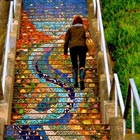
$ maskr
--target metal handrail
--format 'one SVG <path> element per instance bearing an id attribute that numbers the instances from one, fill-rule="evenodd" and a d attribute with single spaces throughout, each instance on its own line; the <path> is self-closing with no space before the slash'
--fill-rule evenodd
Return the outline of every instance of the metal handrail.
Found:
<path id="1" fill-rule="evenodd" d="M 136 104 L 139 113 L 140 115 L 140 99 L 134 80 L 132 78 L 129 80 L 129 84 L 128 93 L 126 100 L 126 104 L 124 106 L 124 101 L 122 95 L 120 85 L 117 74 L 115 73 L 113 77 L 113 80 L 112 85 L 111 85 L 109 73 L 108 61 L 106 47 L 105 41 L 104 32 L 102 21 L 101 11 L 100 6 L 100 0 L 93 0 L 94 6 L 94 12 L 98 12 L 93 14 L 96 15 L 97 15 L 98 30 L 100 31 L 101 35 L 101 50 L 103 51 L 105 66 L 105 71 L 107 83 L 108 95 L 109 99 L 112 99 L 114 95 L 115 105 L 115 112 L 114 116 L 117 117 L 120 115 L 122 116 L 123 122 L 123 133 L 125 136 L 126 132 L 126 121 L 128 113 L 129 107 L 130 102 L 131 104 L 131 111 L 132 133 L 135 133 L 134 108 L 134 100 Z M 119 109 L 121 110 L 121 114 L 119 113 Z M 95 9 L 96 8 L 98 9 Z"/>
<path id="2" fill-rule="evenodd" d="M 118 101 L 119 101 L 121 112 L 121 114 L 124 114 L 124 110 L 125 108 L 123 99 L 121 90 L 118 77 L 116 73 L 114 73 L 113 81 L 112 84 L 109 98 L 111 101 L 114 96 L 115 98 L 115 117 L 118 117 Z"/>
<path id="3" fill-rule="evenodd" d="M 13 15 L 13 11 L 14 5 L 12 0 L 10 3 L 9 17 L 8 20 L 7 29 L 7 33 L 5 43 L 5 51 L 4 58 L 4 62 L 3 66 L 4 64 L 3 69 L 2 79 L 2 83 L 3 97 L 4 95 L 5 87 L 7 72 L 7 67 L 8 59 L 8 55 L 10 51 L 10 33 L 12 29 Z"/>
<path id="4" fill-rule="evenodd" d="M 120 107 L 121 110 L 121 115 L 124 120 L 124 131 L 123 133 L 125 136 L 126 132 L 126 124 L 125 124 L 127 119 L 129 107 L 130 102 L 131 104 L 131 118 L 132 134 L 136 133 L 135 132 L 135 125 L 134 108 L 134 104 L 135 102 L 140 116 L 140 99 L 135 83 L 133 78 L 130 79 L 129 82 L 128 90 L 126 100 L 125 106 L 124 103 L 122 95 L 120 88 L 120 85 L 117 74 L 115 72 L 114 74 L 113 81 L 110 96 L 110 100 L 112 100 L 112 97 L 115 96 L 115 117 L 118 117 L 120 114 L 118 111 Z M 119 101 L 119 106 L 118 104 Z"/>
<path id="5" fill-rule="evenodd" d="M 136 103 L 136 106 L 138 110 L 139 116 L 140 114 L 140 99 L 136 86 L 133 78 L 132 77 L 129 81 L 128 92 L 127 91 L 126 103 L 124 112 L 123 117 L 125 119 L 127 119 L 128 113 L 129 104 L 131 103 L 131 119 L 132 125 L 131 123 L 132 129 L 132 134 L 136 133 L 135 132 L 135 123 L 134 108 L 134 103 Z"/>
<path id="6" fill-rule="evenodd" d="M 111 96 L 109 95 L 110 93 L 111 85 L 109 73 L 108 59 L 107 56 L 106 45 L 105 41 L 104 30 L 102 20 L 102 18 L 100 6 L 100 1 L 98 0 L 93 0 L 93 2 L 94 4 L 95 2 L 94 7 L 95 8 L 97 8 L 97 9 L 97 11 L 96 10 L 96 9 L 95 9 L 93 10 L 95 11 L 93 12 L 97 12 L 97 24 L 98 23 L 97 27 L 98 25 L 98 30 L 100 31 L 101 35 L 101 51 L 102 49 L 104 56 L 103 54 L 104 57 L 105 71 L 107 84 L 108 96 Z M 95 13 L 94 14 L 95 16 Z"/>

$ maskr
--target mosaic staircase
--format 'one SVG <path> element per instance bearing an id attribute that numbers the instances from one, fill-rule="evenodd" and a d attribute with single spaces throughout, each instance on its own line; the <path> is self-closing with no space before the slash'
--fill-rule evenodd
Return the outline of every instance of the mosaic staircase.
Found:
<path id="1" fill-rule="evenodd" d="M 100 111 L 100 100 L 98 94 L 98 80 L 96 72 L 97 72 L 96 59 L 92 58 L 87 55 L 86 65 L 85 90 L 81 92 L 80 88 L 73 89 L 73 83 L 70 58 L 64 60 L 63 51 L 64 36 L 67 29 L 71 24 L 74 15 L 80 15 L 84 17 L 85 24 L 88 20 L 88 14 L 86 2 L 85 0 L 77 0 L 79 1 L 71 0 L 23 0 L 23 5 L 21 21 L 20 37 L 17 41 L 15 69 L 15 80 L 11 119 L 11 125 L 5 125 L 5 131 L 4 140 L 110 140 L 109 125 L 107 124 L 102 124 L 102 115 Z"/>

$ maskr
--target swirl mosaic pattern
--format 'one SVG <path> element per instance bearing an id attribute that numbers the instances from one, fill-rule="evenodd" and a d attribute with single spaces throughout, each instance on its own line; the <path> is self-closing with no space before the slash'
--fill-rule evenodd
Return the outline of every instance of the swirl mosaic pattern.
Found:
<path id="1" fill-rule="evenodd" d="M 86 0 L 77 0 L 79 1 L 71 0 L 23 0 L 21 5 L 23 5 L 20 30 L 20 37 L 17 41 L 17 49 L 15 65 L 15 79 L 14 92 L 11 121 L 11 125 L 7 125 L 5 131 L 5 140 L 95 140 L 93 139 L 105 140 L 109 140 L 108 129 L 108 125 L 101 124 L 100 102 L 97 95 L 98 89 L 98 84 L 96 74 L 96 60 L 87 56 L 86 73 L 86 84 L 85 82 L 86 89 L 82 91 L 73 88 L 73 83 L 70 58 L 69 57 L 66 61 L 63 56 L 63 49 L 64 37 L 66 30 L 70 27 L 74 15 L 79 15 L 83 16 L 85 25 L 88 21 L 87 17 L 88 15 Z"/>

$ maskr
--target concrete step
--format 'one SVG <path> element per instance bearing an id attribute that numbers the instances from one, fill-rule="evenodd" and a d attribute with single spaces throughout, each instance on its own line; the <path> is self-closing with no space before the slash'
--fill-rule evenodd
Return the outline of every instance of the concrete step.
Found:
<path id="1" fill-rule="evenodd" d="M 140 140 L 140 134 L 126 134 L 124 140 Z"/>

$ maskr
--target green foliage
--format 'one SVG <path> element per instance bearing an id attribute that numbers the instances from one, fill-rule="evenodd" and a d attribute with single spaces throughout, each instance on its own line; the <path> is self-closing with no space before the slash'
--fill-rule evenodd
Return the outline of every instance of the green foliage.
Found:
<path id="1" fill-rule="evenodd" d="M 102 3 L 102 11 L 103 23 L 105 31 L 105 35 L 107 46 L 109 50 L 111 56 L 115 63 L 114 70 L 118 75 L 119 76 L 119 80 L 121 84 L 121 88 L 123 95 L 123 96 L 125 100 L 127 90 L 128 88 L 128 83 L 130 78 L 134 78 L 137 87 L 139 92 L 140 92 L 140 9 L 139 11 L 140 4 L 140 0 L 115 0 L 108 2 L 108 0 L 103 0 Z M 137 117 L 136 121 L 140 122 L 140 117 Z M 137 130 L 140 129 L 140 126 L 137 125 Z"/>

